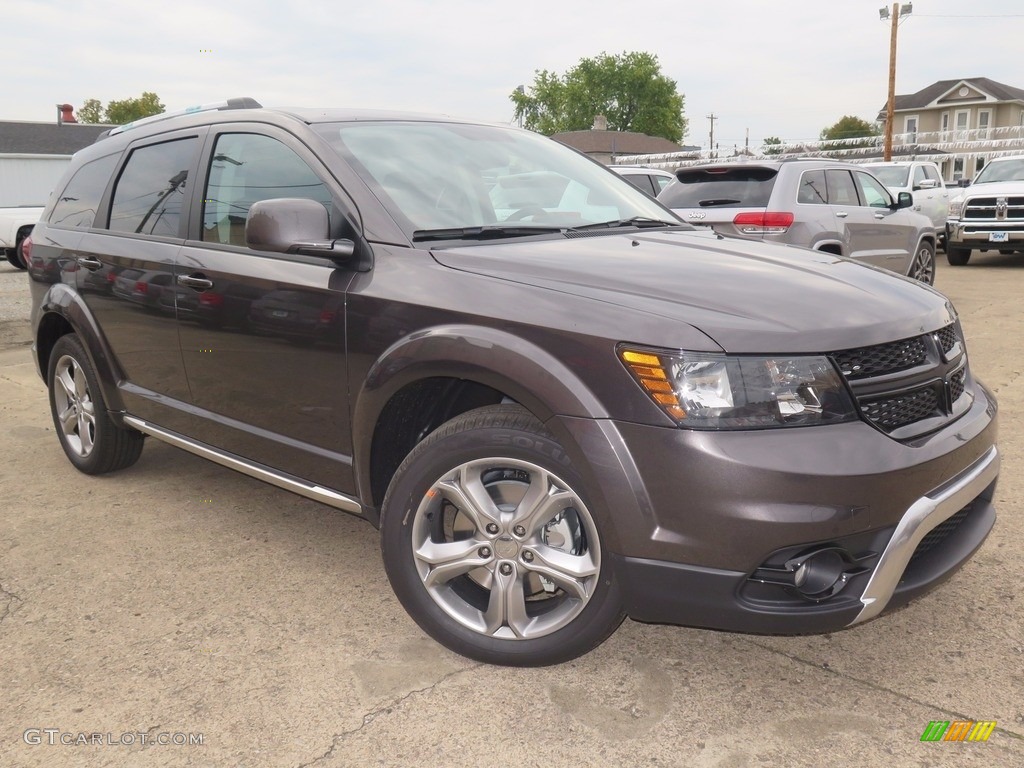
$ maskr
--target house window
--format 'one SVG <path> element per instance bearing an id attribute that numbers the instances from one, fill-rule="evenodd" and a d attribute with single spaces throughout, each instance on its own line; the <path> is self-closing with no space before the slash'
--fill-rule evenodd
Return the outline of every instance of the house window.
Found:
<path id="1" fill-rule="evenodd" d="M 989 138 L 989 129 L 991 117 L 991 110 L 979 111 L 978 120 L 979 138 Z"/>
<path id="2" fill-rule="evenodd" d="M 941 130 L 944 132 L 949 130 L 949 122 L 950 114 L 947 110 L 946 112 L 941 113 Z M 1024 117 L 1024 113 L 1022 113 L 1022 117 Z"/>
<path id="3" fill-rule="evenodd" d="M 958 131 L 966 131 L 969 127 L 969 116 L 970 112 L 966 109 L 961 111 L 957 111 L 955 115 L 955 129 Z"/>
<path id="4" fill-rule="evenodd" d="M 984 158 L 980 157 L 976 159 L 975 166 L 975 176 L 984 168 L 985 162 Z"/>
<path id="5" fill-rule="evenodd" d="M 907 116 L 905 120 L 905 133 L 908 142 L 915 142 L 918 128 L 918 116 Z"/>
<path id="6" fill-rule="evenodd" d="M 955 158 L 953 162 L 953 181 L 957 181 L 963 177 L 964 165 L 964 158 Z"/>

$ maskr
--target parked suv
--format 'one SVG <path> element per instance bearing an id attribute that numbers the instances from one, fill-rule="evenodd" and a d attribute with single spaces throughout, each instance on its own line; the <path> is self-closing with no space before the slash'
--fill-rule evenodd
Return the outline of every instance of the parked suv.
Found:
<path id="1" fill-rule="evenodd" d="M 676 178 L 668 171 L 640 166 L 613 166 L 608 167 L 635 186 L 653 197 L 655 197 Z"/>
<path id="2" fill-rule="evenodd" d="M 863 165 L 893 193 L 907 192 L 911 194 L 913 199 L 913 209 L 925 215 L 935 228 L 939 246 L 942 247 L 945 235 L 945 225 L 948 212 L 949 194 L 942 179 L 939 168 L 934 162 L 918 161 L 897 161 L 870 163 Z"/>
<path id="3" fill-rule="evenodd" d="M 909 209 L 914 204 L 909 192 L 893 196 L 879 180 L 861 166 L 825 160 L 792 159 L 788 160 L 725 163 L 677 169 L 677 180 L 659 194 L 658 199 L 689 223 L 710 227 L 725 235 L 791 244 L 848 257 L 891 270 L 929 284 L 934 284 L 936 236 L 932 223 L 924 216 Z"/>
<path id="4" fill-rule="evenodd" d="M 947 259 L 951 265 L 960 266 L 968 264 L 972 249 L 983 251 L 996 250 L 1005 254 L 1024 252 L 1024 156 L 1008 156 L 992 159 L 967 187 L 958 189 L 950 201 L 946 227 Z"/>
<path id="5" fill-rule="evenodd" d="M 56 434 L 71 464 L 89 476 L 129 467 L 149 436 L 365 519 L 380 528 L 383 561 L 396 596 L 424 630 L 451 649 L 486 662 L 530 666 L 569 660 L 602 642 L 624 618 L 766 633 L 828 632 L 863 622 L 936 586 L 970 557 L 994 525 L 993 494 L 999 469 L 995 400 L 971 372 L 960 322 L 948 299 L 925 285 L 834 256 L 695 230 L 615 174 L 572 150 L 531 132 L 452 119 L 342 110 L 271 110 L 244 99 L 118 129 L 76 155 L 31 238 L 34 355 L 47 386 Z M 170 276 L 156 311 L 114 291 L 87 290 L 88 274 L 130 271 Z M 232 321 L 198 324 L 185 293 L 233 298 Z M 359 597 L 339 583 L 338 602 Z"/>

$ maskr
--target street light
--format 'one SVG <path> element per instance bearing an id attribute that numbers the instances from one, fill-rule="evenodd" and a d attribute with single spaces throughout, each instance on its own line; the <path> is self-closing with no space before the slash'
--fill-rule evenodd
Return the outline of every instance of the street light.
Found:
<path id="1" fill-rule="evenodd" d="M 891 19 L 891 29 L 889 75 L 884 150 L 884 160 L 888 162 L 892 157 L 892 149 L 895 95 L 897 31 L 898 25 L 904 16 L 909 16 L 912 12 L 912 3 L 906 3 L 901 6 L 899 3 L 893 3 L 891 13 L 888 7 L 879 8 L 880 21 Z"/>

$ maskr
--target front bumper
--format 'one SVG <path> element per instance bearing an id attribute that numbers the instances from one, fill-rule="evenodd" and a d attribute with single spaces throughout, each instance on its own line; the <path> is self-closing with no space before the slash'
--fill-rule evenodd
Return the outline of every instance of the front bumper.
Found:
<path id="1" fill-rule="evenodd" d="M 983 221 L 973 222 L 969 221 L 946 221 L 946 242 L 953 246 L 967 247 L 974 249 L 1024 248 L 1024 222 L 999 222 Z M 994 241 L 990 238 L 993 233 L 1002 233 L 998 236 L 1006 238 Z"/>
<path id="2" fill-rule="evenodd" d="M 627 613 L 636 620 L 762 633 L 792 634 L 833 631 L 866 620 L 932 589 L 954 573 L 980 547 L 996 520 L 992 500 L 999 470 L 995 401 L 980 384 L 974 383 L 974 402 L 966 413 L 938 431 L 911 441 L 896 441 L 865 423 L 746 432 L 700 432 L 623 423 L 562 419 L 578 444 L 586 447 L 592 482 L 601 488 L 609 558 L 623 592 Z M 836 594 L 809 598 L 793 586 L 767 583 L 760 575 L 815 550 L 836 549 L 855 561 Z M 614 437 L 606 451 L 596 448 Z"/>

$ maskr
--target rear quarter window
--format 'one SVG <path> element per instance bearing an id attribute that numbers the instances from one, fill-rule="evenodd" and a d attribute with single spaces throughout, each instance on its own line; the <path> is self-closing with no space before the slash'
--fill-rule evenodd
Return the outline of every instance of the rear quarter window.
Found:
<path id="1" fill-rule="evenodd" d="M 673 208 L 728 207 L 767 207 L 778 172 L 770 168 L 724 168 L 723 169 L 705 168 L 682 169 L 676 172 L 677 182 L 666 188 L 658 198 L 662 203 Z"/>
<path id="2" fill-rule="evenodd" d="M 113 154 L 84 164 L 73 175 L 55 203 L 48 220 L 48 224 L 60 228 L 85 229 L 93 227 L 99 203 L 105 191 L 119 155 Z"/>

